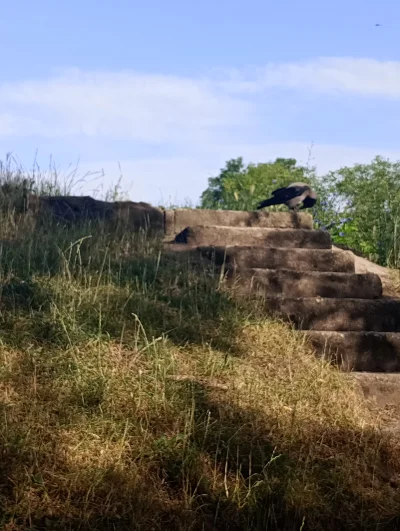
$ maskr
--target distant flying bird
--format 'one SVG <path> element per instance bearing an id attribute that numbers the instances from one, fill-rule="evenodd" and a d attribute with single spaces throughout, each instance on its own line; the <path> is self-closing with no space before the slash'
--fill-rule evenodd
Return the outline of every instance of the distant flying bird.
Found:
<path id="1" fill-rule="evenodd" d="M 317 198 L 317 194 L 305 183 L 296 182 L 291 184 L 286 187 L 280 188 L 272 192 L 272 197 L 259 203 L 256 209 L 261 209 L 268 206 L 284 204 L 291 210 L 297 211 L 300 209 L 311 208 L 316 204 Z M 304 204 L 300 207 L 301 202 Z"/>
<path id="2" fill-rule="evenodd" d="M 383 25 L 378 23 L 374 25 L 376 26 L 374 27 L 379 27 Z"/>

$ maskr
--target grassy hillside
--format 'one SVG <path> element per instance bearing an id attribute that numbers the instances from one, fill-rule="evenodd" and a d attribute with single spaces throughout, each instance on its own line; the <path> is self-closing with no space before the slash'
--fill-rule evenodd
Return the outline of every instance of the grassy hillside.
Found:
<path id="1" fill-rule="evenodd" d="M 381 431 L 379 419 L 366 407 L 350 377 L 317 360 L 307 346 L 285 324 L 265 318 L 259 307 L 231 300 L 210 267 L 199 268 L 182 258 L 164 255 L 157 240 L 96 224 L 70 228 L 49 222 L 33 228 L 30 218 L 6 216 L 0 222 L 0 264 L 1 286 L 0 309 L 0 528 L 7 530 L 133 530 L 307 530 L 371 529 L 397 529 L 400 503 L 400 462 L 397 444 Z"/>

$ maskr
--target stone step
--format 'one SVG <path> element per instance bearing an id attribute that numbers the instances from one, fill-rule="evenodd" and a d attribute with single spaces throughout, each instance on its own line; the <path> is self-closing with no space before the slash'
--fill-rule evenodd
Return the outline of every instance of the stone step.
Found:
<path id="1" fill-rule="evenodd" d="M 313 229 L 313 217 L 308 213 L 273 212 L 247 211 L 212 210 L 202 209 L 177 209 L 175 210 L 166 210 L 164 216 L 164 221 L 165 239 L 172 239 L 187 227 L 195 225 L 220 226 L 244 227 L 285 228 L 296 229 Z"/>
<path id="2" fill-rule="evenodd" d="M 205 247 L 197 247 L 194 252 L 198 252 L 203 256 L 213 261 L 216 265 L 243 269 L 248 268 L 281 269 L 287 269 L 299 271 L 326 271 L 350 273 L 355 273 L 355 265 L 353 252 L 324 249 L 271 248 L 247 246 Z"/>
<path id="3" fill-rule="evenodd" d="M 334 331 L 349 331 L 400 332 L 400 299 L 383 298 L 379 299 L 360 299 L 314 298 L 287 298 L 278 297 L 265 299 L 265 307 L 268 312 L 275 313 L 281 317 L 290 321 L 303 330 Z"/>
<path id="4" fill-rule="evenodd" d="M 337 298 L 351 298 L 374 299 L 382 296 L 382 284 L 378 275 L 372 274 L 359 274 L 328 272 L 308 272 L 289 270 L 280 270 L 258 269 L 239 269 L 228 271 L 227 280 L 228 287 L 234 287 L 236 292 L 242 295 L 254 295 L 266 297 L 280 296 L 285 297 L 314 297 Z"/>
<path id="5" fill-rule="evenodd" d="M 246 246 L 258 246 L 280 248 L 332 249 L 331 239 L 329 233 L 325 231 L 319 231 L 300 229 L 251 228 L 216 226 L 203 226 L 197 225 L 185 228 L 181 233 L 176 236 L 175 243 L 182 243 L 190 245 L 194 247 L 203 246 L 218 246 L 222 247 L 231 245 Z"/>
<path id="6" fill-rule="evenodd" d="M 286 269 L 301 271 L 325 271 L 355 273 L 355 263 L 353 253 L 347 251 L 323 249 L 269 248 L 245 246 L 238 246 L 216 247 L 208 246 L 192 247 L 186 244 L 166 243 L 163 244 L 164 253 L 172 254 L 177 253 L 186 259 L 193 260 L 195 264 L 200 258 L 206 259 L 219 267 L 232 268 L 247 268 Z"/>
<path id="7" fill-rule="evenodd" d="M 305 333 L 319 356 L 331 360 L 343 370 L 350 371 L 387 372 L 396 372 L 400 371 L 400 333 L 354 332 L 335 332 L 309 331 Z"/>

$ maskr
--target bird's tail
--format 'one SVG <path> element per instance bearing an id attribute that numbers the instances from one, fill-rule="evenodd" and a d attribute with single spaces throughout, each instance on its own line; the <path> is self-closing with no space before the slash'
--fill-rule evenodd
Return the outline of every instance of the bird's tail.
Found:
<path id="1" fill-rule="evenodd" d="M 272 197 L 274 198 L 267 199 L 261 202 L 257 205 L 257 209 L 261 209 L 265 207 L 274 205 L 279 204 L 280 204 L 280 202 L 276 197 Z"/>

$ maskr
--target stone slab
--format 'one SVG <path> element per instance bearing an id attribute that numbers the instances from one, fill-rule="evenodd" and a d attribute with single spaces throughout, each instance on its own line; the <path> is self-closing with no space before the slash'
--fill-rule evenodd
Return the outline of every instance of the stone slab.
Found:
<path id="1" fill-rule="evenodd" d="M 238 268 L 292 269 L 298 271 L 334 271 L 344 273 L 355 273 L 354 253 L 325 249 L 291 249 L 267 247 L 256 247 L 232 245 L 225 247 L 191 247 L 185 244 L 171 243 L 164 243 L 164 252 L 184 254 L 195 259 L 201 255 L 220 267 Z"/>
<path id="2" fill-rule="evenodd" d="M 188 252 L 199 253 L 213 261 L 220 266 L 225 265 L 226 267 L 243 268 L 288 269 L 299 271 L 325 271 L 355 273 L 354 255 L 350 252 L 321 249 L 277 248 L 268 248 L 249 246 L 210 247 L 204 246 Z"/>
<path id="3" fill-rule="evenodd" d="M 172 239 L 187 227 L 195 225 L 242 227 L 309 229 L 313 229 L 313 219 L 310 213 L 273 212 L 249 211 L 214 210 L 202 209 L 175 209 L 175 210 L 165 210 L 165 235 L 166 239 Z"/>
<path id="4" fill-rule="evenodd" d="M 203 246 L 208 246 L 221 247 L 233 245 L 244 246 L 254 246 L 282 248 L 332 249 L 330 233 L 323 231 L 317 231 L 306 229 L 284 229 L 262 228 L 255 227 L 251 228 L 226 227 L 222 226 L 192 226 L 186 228 L 179 234 L 175 237 L 175 243 L 183 243 L 194 247 Z"/>
<path id="5" fill-rule="evenodd" d="M 360 299 L 314 298 L 287 298 L 277 297 L 264 300 L 266 311 L 274 313 L 290 321 L 298 327 L 304 330 L 335 331 L 351 331 L 400 332 L 400 299 Z"/>
<path id="6" fill-rule="evenodd" d="M 400 333 L 355 332 L 332 332 L 310 331 L 306 333 L 318 355 L 335 363 L 343 370 L 350 371 L 389 372 L 396 372 L 400 371 Z"/>
<path id="7" fill-rule="evenodd" d="M 232 285 L 238 293 L 249 296 L 254 295 L 266 297 L 273 297 L 277 296 L 298 298 L 303 297 L 350 298 L 374 299 L 382 296 L 382 284 L 379 276 L 372 274 L 359 274 L 328 272 L 310 272 L 289 270 L 249 269 L 238 269 L 228 272 L 228 285 Z"/>

